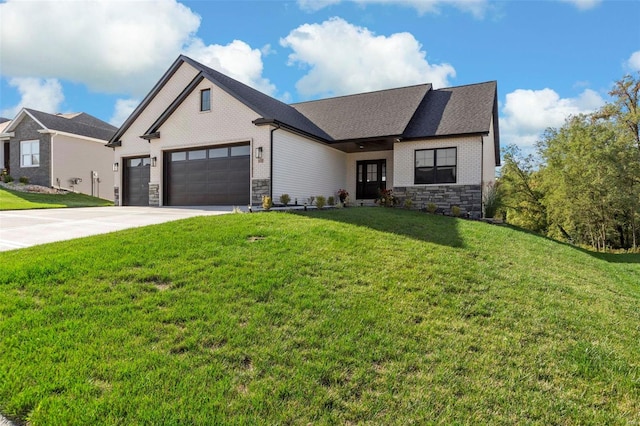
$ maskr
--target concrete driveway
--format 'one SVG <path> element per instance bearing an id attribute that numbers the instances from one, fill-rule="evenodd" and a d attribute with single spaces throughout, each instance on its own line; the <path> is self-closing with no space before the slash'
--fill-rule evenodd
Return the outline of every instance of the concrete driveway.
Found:
<path id="1" fill-rule="evenodd" d="M 58 241 L 66 240 L 142 226 L 162 223 L 197 216 L 226 214 L 232 212 L 233 207 L 206 206 L 198 207 L 101 207 L 0 211 L 0 251 L 10 250 Z"/>

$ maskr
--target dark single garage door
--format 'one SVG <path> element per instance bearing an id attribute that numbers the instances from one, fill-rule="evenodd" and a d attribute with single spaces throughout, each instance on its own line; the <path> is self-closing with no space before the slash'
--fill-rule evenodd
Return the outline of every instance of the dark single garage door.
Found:
<path id="1" fill-rule="evenodd" d="M 212 147 L 170 152 L 165 152 L 165 205 L 247 205 L 250 200 L 250 144 L 217 147 Z"/>
<path id="2" fill-rule="evenodd" d="M 122 204 L 130 206 L 149 206 L 149 194 L 150 166 L 151 162 L 149 157 L 139 157 L 137 158 L 129 158 L 125 160 L 125 164 L 123 178 L 124 184 L 123 197 Z"/>

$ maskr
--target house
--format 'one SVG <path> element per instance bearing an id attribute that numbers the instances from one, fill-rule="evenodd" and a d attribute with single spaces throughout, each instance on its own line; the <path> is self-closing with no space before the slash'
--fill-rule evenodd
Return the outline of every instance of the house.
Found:
<path id="1" fill-rule="evenodd" d="M 24 177 L 32 184 L 69 190 L 112 200 L 113 196 L 114 174 L 112 170 L 112 155 L 104 146 L 116 132 L 117 128 L 86 113 L 50 114 L 32 109 L 24 108 L 10 122 L 0 124 L 5 126 L 0 132 L 1 163 L 7 171 L 15 180 Z"/>
<path id="2" fill-rule="evenodd" d="M 304 204 L 311 196 L 334 196 L 341 187 L 349 191 L 351 204 L 372 204 L 381 189 L 392 189 L 400 198 L 412 198 L 415 209 L 432 202 L 447 211 L 454 205 L 479 215 L 482 209 L 482 192 L 495 178 L 495 167 L 499 165 L 499 142 L 496 81 L 436 90 L 425 84 L 288 105 L 245 85 L 186 56 L 179 56 L 112 138 L 107 146 L 114 148 L 115 192 L 116 205 L 236 205 L 259 204 L 263 196 L 271 196 L 276 204 L 281 194 L 289 194 L 292 203 Z"/>

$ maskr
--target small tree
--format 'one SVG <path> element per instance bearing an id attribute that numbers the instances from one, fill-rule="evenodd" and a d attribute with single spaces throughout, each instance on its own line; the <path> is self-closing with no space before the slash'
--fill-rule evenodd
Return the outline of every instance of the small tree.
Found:
<path id="1" fill-rule="evenodd" d="M 262 199 L 262 206 L 265 211 L 267 211 L 271 209 L 273 205 L 272 200 L 272 198 L 268 196 L 263 196 Z"/>
<path id="2" fill-rule="evenodd" d="M 320 195 L 315 198 L 316 206 L 318 209 L 322 209 L 326 204 L 326 198 L 323 196 Z"/>
<path id="3" fill-rule="evenodd" d="M 289 194 L 282 194 L 280 197 L 280 203 L 286 206 L 288 205 L 291 199 L 290 198 Z"/>

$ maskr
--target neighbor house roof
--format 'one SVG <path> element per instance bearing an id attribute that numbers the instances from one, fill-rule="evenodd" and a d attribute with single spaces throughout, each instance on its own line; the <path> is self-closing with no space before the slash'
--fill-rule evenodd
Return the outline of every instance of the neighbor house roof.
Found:
<path id="1" fill-rule="evenodd" d="M 85 113 L 65 114 L 51 114 L 27 108 L 23 108 L 4 131 L 9 132 L 13 131 L 25 116 L 29 116 L 46 130 L 57 131 L 107 141 L 112 137 L 117 130 L 117 128 L 97 118 Z"/>
<path id="2" fill-rule="evenodd" d="M 449 135 L 489 134 L 492 118 L 494 122 L 494 145 L 499 159 L 499 145 L 497 105 L 497 85 L 495 81 L 464 86 L 432 90 L 431 83 L 332 98 L 288 105 L 181 54 L 174 63 L 110 140 L 108 146 L 117 146 L 121 137 L 182 64 L 186 62 L 199 72 L 193 80 L 154 122 L 143 137 L 151 139 L 157 136 L 162 125 L 203 79 L 207 79 L 260 115 L 254 123 L 258 125 L 270 124 L 290 129 L 327 143 L 342 142 L 356 140 L 395 137 L 402 139 L 428 138 Z"/>

